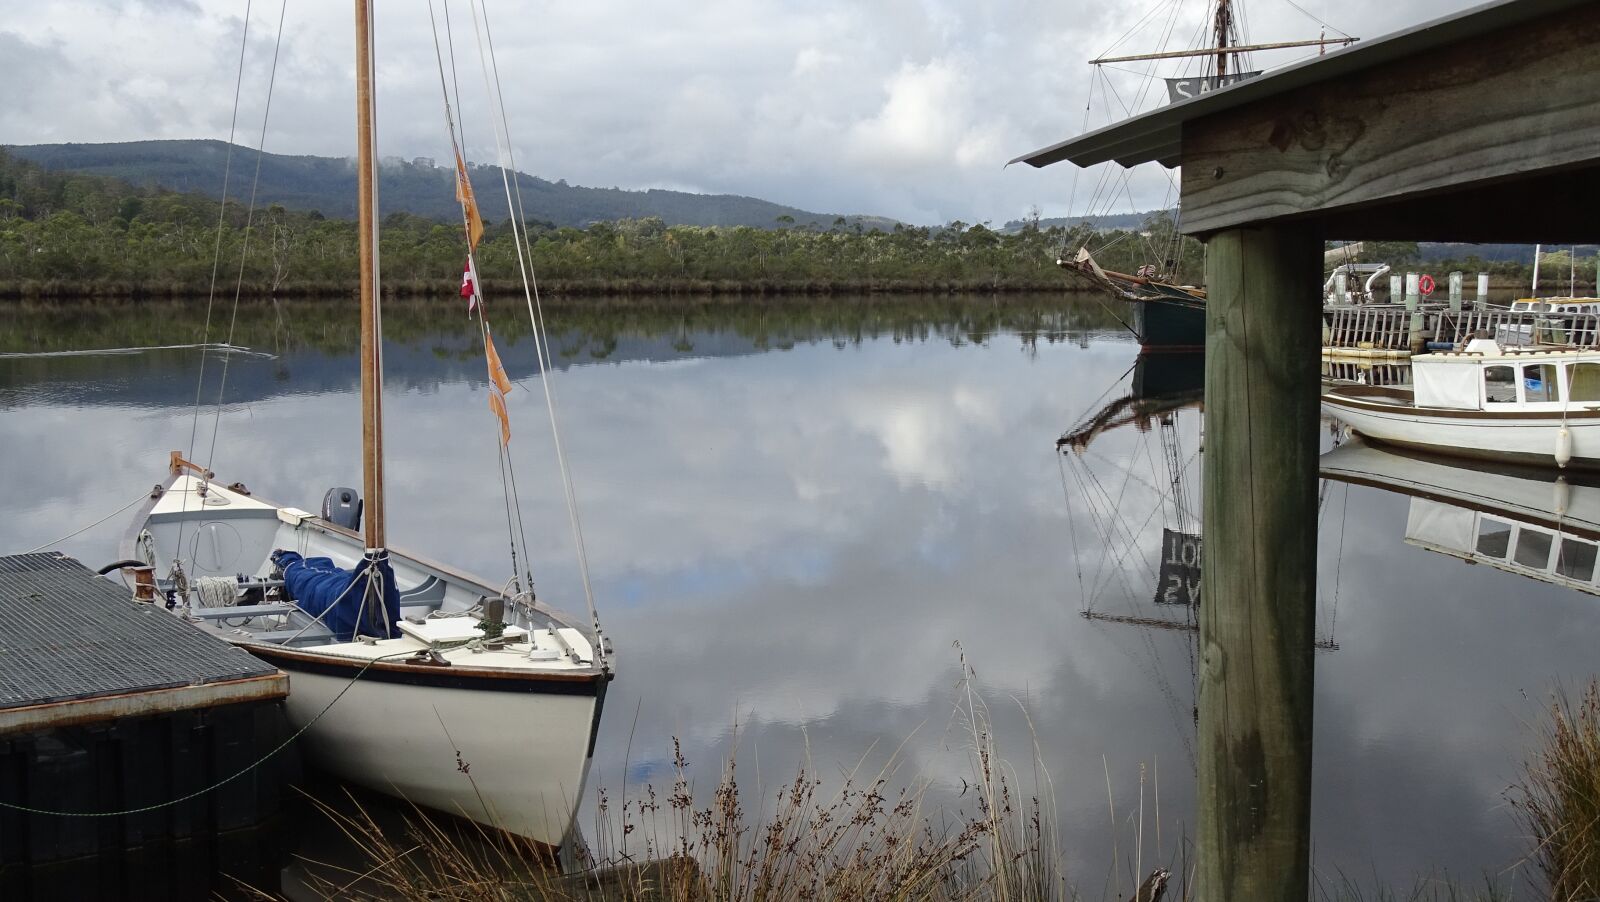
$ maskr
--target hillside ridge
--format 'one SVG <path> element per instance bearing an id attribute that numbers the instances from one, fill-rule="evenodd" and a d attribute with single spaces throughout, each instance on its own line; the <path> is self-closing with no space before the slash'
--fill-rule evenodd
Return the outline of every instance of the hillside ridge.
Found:
<path id="1" fill-rule="evenodd" d="M 818 213 L 742 195 L 693 193 L 661 189 L 638 190 L 576 186 L 519 172 L 515 184 L 520 189 L 528 218 L 562 226 L 582 227 L 594 222 L 660 217 L 667 225 L 776 227 L 789 224 L 831 227 L 841 218 L 854 227 L 892 229 L 895 221 L 884 217 Z M 221 140 L 193 139 L 97 143 L 10 145 L 4 148 L 16 157 L 37 163 L 48 169 L 114 177 L 142 187 L 159 187 L 220 198 L 228 145 Z M 258 202 L 262 206 L 277 204 L 292 210 L 315 210 L 331 218 L 355 218 L 355 173 L 353 159 L 268 153 L 262 155 Z M 383 215 L 402 212 L 442 221 L 458 220 L 461 211 L 454 198 L 453 167 L 423 156 L 411 159 L 387 158 L 380 163 L 379 194 Z M 470 164 L 482 215 L 493 222 L 508 218 L 499 166 Z M 231 198 L 247 195 L 256 151 L 235 144 L 233 173 L 228 191 Z"/>

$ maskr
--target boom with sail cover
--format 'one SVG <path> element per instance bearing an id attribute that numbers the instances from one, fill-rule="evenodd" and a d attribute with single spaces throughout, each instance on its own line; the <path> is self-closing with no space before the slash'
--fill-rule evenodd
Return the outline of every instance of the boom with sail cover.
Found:
<path id="1" fill-rule="evenodd" d="M 400 600 L 394 572 L 386 557 L 378 559 L 364 558 L 352 569 L 339 568 L 329 557 L 305 557 L 295 551 L 277 550 L 271 556 L 274 565 L 282 570 L 286 591 L 300 609 L 319 620 L 342 642 L 352 641 L 357 634 L 387 639 L 393 636 L 393 624 L 400 620 Z M 380 594 L 383 605 L 369 604 L 370 600 Z"/>

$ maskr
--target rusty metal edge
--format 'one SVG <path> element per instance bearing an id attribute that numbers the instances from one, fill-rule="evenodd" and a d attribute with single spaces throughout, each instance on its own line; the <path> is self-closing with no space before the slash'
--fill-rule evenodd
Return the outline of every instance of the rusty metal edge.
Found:
<path id="1" fill-rule="evenodd" d="M 250 702 L 278 700 L 286 697 L 289 690 L 288 675 L 280 671 L 242 679 L 58 702 L 0 710 L 0 737 L 26 732 L 132 717 L 148 716 L 193 709 Z"/>

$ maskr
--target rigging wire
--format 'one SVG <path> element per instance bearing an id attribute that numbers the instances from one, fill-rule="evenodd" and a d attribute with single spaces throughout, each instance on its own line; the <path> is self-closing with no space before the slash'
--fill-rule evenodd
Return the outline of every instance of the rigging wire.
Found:
<path id="1" fill-rule="evenodd" d="M 1161 0 L 1153 6 L 1137 21 L 1115 41 L 1096 55 L 1103 58 L 1119 46 L 1138 30 L 1158 11 L 1164 6 L 1168 5 L 1169 0 Z"/>
<path id="2" fill-rule="evenodd" d="M 1080 603 L 1087 607 L 1092 603 L 1086 593 L 1079 549 L 1079 545 L 1076 535 L 1074 519 L 1072 515 L 1071 493 L 1068 487 L 1066 475 L 1066 467 L 1063 459 L 1065 455 L 1057 451 L 1054 455 L 1057 460 L 1064 501 L 1067 511 L 1067 520 L 1073 555 L 1073 563 L 1079 586 Z"/>
<path id="3" fill-rule="evenodd" d="M 25 555 L 37 553 L 74 537 L 106 522 L 133 507 L 141 502 L 150 498 L 150 493 L 142 493 L 126 504 L 109 514 L 87 525 L 58 538 L 24 551 L 11 553 L 17 555 Z"/>
<path id="4" fill-rule="evenodd" d="M 531 569 L 523 572 L 522 568 L 531 568 L 531 556 L 528 550 L 520 503 L 520 496 L 515 489 L 514 468 L 501 437 L 497 433 L 494 437 L 498 462 L 498 474 L 501 481 L 513 581 L 525 578 L 530 594 L 533 588 Z M 454 155 L 466 166 L 463 151 L 464 127 L 461 131 L 461 144 L 457 140 L 457 124 L 452 111 L 449 87 L 446 83 L 444 61 L 439 42 L 437 23 L 432 1 L 428 2 L 432 32 L 448 130 Z M 486 308 L 478 278 L 472 283 L 480 334 L 487 355 L 491 340 L 486 317 Z M 469 269 L 476 275 L 476 269 L 473 265 L 473 251 L 469 244 L 467 253 Z M 455 81 L 456 70 L 452 44 L 451 61 L 451 80 Z M 463 205 L 462 214 L 464 229 L 470 229 L 468 214 Z M 448 6 L 445 0 L 445 17 L 448 37 L 450 31 Z M 519 566 L 518 539 L 519 534 L 522 542 L 521 561 Z M 460 108 L 459 91 L 457 83 L 456 109 Z M 512 479 L 508 482 L 507 469 L 512 468 Z"/>
<path id="5" fill-rule="evenodd" d="M 248 257 L 265 143 L 270 113 L 288 0 L 282 0 L 261 124 L 257 147 L 257 157 L 241 245 L 240 258 L 226 344 L 232 346 L 236 330 L 238 309 L 242 292 L 242 281 Z M 213 428 L 205 469 L 211 469 L 214 460 L 231 356 L 224 354 L 213 420 Z"/>
<path id="6" fill-rule="evenodd" d="M 224 174 L 214 246 L 213 265 L 209 283 L 195 399 L 191 421 L 191 433 L 185 458 L 192 461 L 198 434 L 198 425 L 204 386 L 205 364 L 208 351 L 204 349 L 210 344 L 210 329 L 216 285 L 220 264 L 223 233 L 226 220 L 228 191 L 231 175 L 231 159 L 233 154 L 242 86 L 242 77 L 247 48 L 253 0 L 246 0 L 236 75 L 235 93 L 225 156 Z M 186 517 L 179 519 L 177 546 L 181 551 L 186 521 Z M 186 493 L 182 512 L 187 513 L 188 497 Z M 178 566 L 178 557 L 174 556 L 174 567 Z"/>
<path id="7" fill-rule="evenodd" d="M 1350 34 L 1342 30 L 1337 28 L 1322 20 L 1309 11 L 1292 0 L 1286 0 L 1290 6 L 1296 9 L 1321 26 L 1334 32 L 1345 38 L 1353 38 Z"/>
<path id="8" fill-rule="evenodd" d="M 511 221 L 529 314 L 541 367 L 541 383 L 545 393 L 554 446 L 565 492 L 569 518 L 578 557 L 580 577 L 596 636 L 595 656 L 606 667 L 604 647 L 605 643 L 596 608 L 574 487 L 557 420 L 548 340 L 535 276 L 530 274 L 531 243 L 525 242 L 525 212 L 520 203 L 520 185 L 514 203 L 510 174 L 515 165 L 504 102 L 492 42 L 492 33 L 485 0 L 469 0 L 469 9 L 473 13 L 475 34 L 480 44 L 480 62 L 490 99 L 499 107 L 500 121 L 495 133 L 503 184 L 509 208 L 516 208 Z M 480 7 L 484 13 L 480 31 L 478 17 Z M 495 68 L 492 83 L 489 67 L 492 62 Z"/>

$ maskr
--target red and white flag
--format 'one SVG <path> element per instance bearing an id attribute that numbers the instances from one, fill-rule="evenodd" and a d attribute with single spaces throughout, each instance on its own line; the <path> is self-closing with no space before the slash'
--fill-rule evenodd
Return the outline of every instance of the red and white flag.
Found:
<path id="1" fill-rule="evenodd" d="M 477 307 L 478 279 L 473 261 L 470 254 L 464 266 L 460 296 L 468 299 L 468 312 L 471 313 Z"/>

